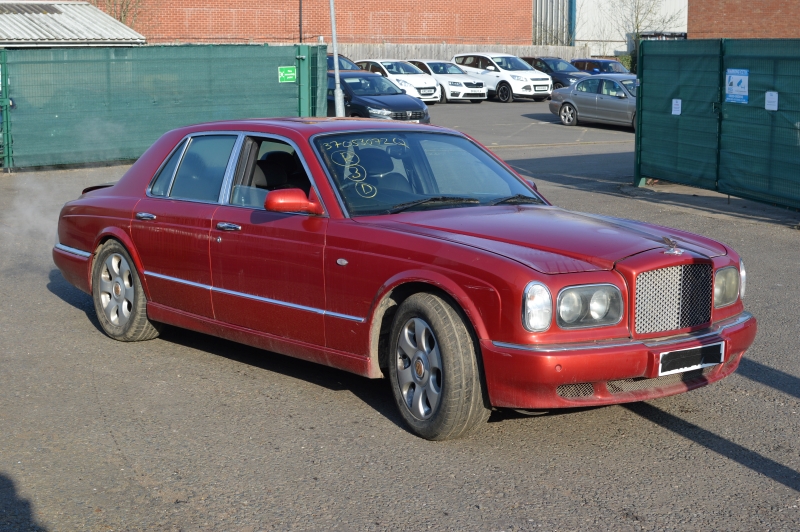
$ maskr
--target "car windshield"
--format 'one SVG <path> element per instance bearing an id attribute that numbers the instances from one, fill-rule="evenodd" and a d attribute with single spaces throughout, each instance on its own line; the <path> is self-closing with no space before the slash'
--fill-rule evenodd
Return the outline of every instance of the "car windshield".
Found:
<path id="1" fill-rule="evenodd" d="M 369 96 L 392 95 L 402 94 L 402 90 L 387 79 L 381 76 L 347 76 L 340 79 L 355 95 L 364 96 Z"/>
<path id="2" fill-rule="evenodd" d="M 424 210 L 499 204 L 540 204 L 544 202 L 529 187 L 488 153 L 466 138 L 450 134 L 419 132 L 358 132 L 319 136 L 314 142 L 351 216 L 387 214 L 408 210 Z"/>
<path id="3" fill-rule="evenodd" d="M 526 71 L 535 70 L 529 64 L 515 56 L 500 56 L 498 57 L 492 57 L 492 59 L 501 69 L 511 71 Z"/>
<path id="4" fill-rule="evenodd" d="M 393 62 L 386 61 L 388 62 L 380 62 L 386 69 L 389 74 L 404 75 L 425 74 L 420 69 L 413 65 L 409 63 L 399 61 Z"/>
<path id="5" fill-rule="evenodd" d="M 542 61 L 545 63 L 552 69 L 556 72 L 579 72 L 581 71 L 568 62 L 561 59 L 548 59 Z"/>
<path id="6" fill-rule="evenodd" d="M 601 72 L 612 73 L 626 73 L 630 72 L 620 63 L 615 61 L 608 61 L 610 62 L 599 63 L 599 69 Z"/>
<path id="7" fill-rule="evenodd" d="M 464 74 L 466 73 L 456 65 L 452 63 L 440 62 L 435 63 L 428 63 L 429 68 L 431 69 L 434 74 Z"/>
<path id="8" fill-rule="evenodd" d="M 340 55 L 338 58 L 339 70 L 361 70 L 358 66 L 347 58 Z M 328 55 L 327 58 L 327 70 L 334 70 L 335 66 L 334 63 L 334 59 L 332 55 Z"/>
<path id="9" fill-rule="evenodd" d="M 636 96 L 636 92 L 637 86 L 636 81 L 638 80 L 633 79 L 630 79 L 626 80 L 620 80 L 620 81 L 627 91 L 634 96 Z"/>

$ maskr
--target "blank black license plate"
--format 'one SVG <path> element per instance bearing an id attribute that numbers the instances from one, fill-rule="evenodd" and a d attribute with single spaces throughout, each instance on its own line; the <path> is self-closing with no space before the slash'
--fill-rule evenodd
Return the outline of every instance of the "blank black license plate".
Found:
<path id="1" fill-rule="evenodd" d="M 719 364 L 724 361 L 724 341 L 720 343 L 669 352 L 661 353 L 660 358 L 659 376 L 695 370 Z"/>

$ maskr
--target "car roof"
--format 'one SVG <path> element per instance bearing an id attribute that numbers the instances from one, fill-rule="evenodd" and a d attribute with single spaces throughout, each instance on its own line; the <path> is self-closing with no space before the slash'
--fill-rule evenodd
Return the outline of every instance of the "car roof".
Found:
<path id="1" fill-rule="evenodd" d="M 488 57 L 517 57 L 512 54 L 504 53 L 480 52 L 473 52 L 471 53 L 463 53 L 453 54 L 456 56 L 465 56 L 472 55 Z"/>
<path id="2" fill-rule="evenodd" d="M 381 62 L 385 61 L 398 62 L 408 62 L 408 60 L 397 59 L 387 58 L 379 58 L 377 59 L 361 59 L 354 61 L 357 62 L 362 62 L 366 61 Z"/>
<path id="3" fill-rule="evenodd" d="M 410 60 L 406 60 L 406 62 L 415 61 L 426 63 L 436 62 L 437 63 L 445 63 L 456 64 L 451 61 L 452 60 L 446 59 L 408 59 Z"/>
<path id="4" fill-rule="evenodd" d="M 343 70 L 339 70 L 340 77 L 368 76 L 375 77 L 383 77 L 379 74 L 375 73 L 364 70 Z M 335 70 L 328 70 L 328 76 L 335 76 Z"/>
<path id="5" fill-rule="evenodd" d="M 636 74 L 626 73 L 604 73 L 598 74 L 590 77 L 604 77 L 612 79 L 636 79 Z M 583 78 L 586 79 L 588 78 Z"/>
<path id="6" fill-rule="evenodd" d="M 619 63 L 619 61 L 618 60 L 610 59 L 605 59 L 585 58 L 578 58 L 570 60 L 571 62 L 580 61 L 585 61 L 604 62 L 614 62 Z"/>

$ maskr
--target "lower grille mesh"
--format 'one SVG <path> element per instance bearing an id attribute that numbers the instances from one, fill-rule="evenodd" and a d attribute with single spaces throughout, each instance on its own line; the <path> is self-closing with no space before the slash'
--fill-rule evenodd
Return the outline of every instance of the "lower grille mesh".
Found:
<path id="1" fill-rule="evenodd" d="M 682 382 L 690 382 L 703 377 L 713 370 L 716 366 L 713 366 L 692 371 L 668 375 L 661 377 L 649 379 L 647 378 L 635 378 L 612 381 L 607 381 L 607 387 L 610 393 L 615 394 L 636 391 L 646 390 L 670 386 Z"/>
<path id="2" fill-rule="evenodd" d="M 592 383 L 580 383 L 576 384 L 568 384 L 557 386 L 557 394 L 562 397 L 568 398 L 583 397 L 588 397 L 594 395 L 594 389 Z"/>
<path id="3" fill-rule="evenodd" d="M 639 274 L 636 278 L 636 291 L 635 332 L 639 334 L 668 331 L 691 327 L 710 322 L 713 289 L 712 268 L 711 264 L 691 264 L 653 270 Z"/>

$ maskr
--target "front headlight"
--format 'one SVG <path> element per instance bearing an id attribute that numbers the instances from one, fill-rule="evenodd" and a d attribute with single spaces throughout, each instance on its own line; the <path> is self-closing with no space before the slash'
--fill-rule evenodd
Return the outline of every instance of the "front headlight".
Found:
<path id="1" fill-rule="evenodd" d="M 739 268 L 740 279 L 739 296 L 742 300 L 744 298 L 746 285 L 746 272 L 744 264 L 740 258 L 740 270 Z"/>
<path id="2" fill-rule="evenodd" d="M 574 84 L 577 80 L 576 78 L 567 78 L 567 82 L 570 84 Z"/>
<path id="3" fill-rule="evenodd" d="M 735 302 L 739 294 L 739 290 L 740 274 L 736 267 L 730 266 L 718 270 L 715 275 L 714 286 L 714 304 L 715 308 L 727 306 Z"/>
<path id="4" fill-rule="evenodd" d="M 518 81 L 524 82 L 528 80 L 527 79 L 523 77 L 515 75 L 511 75 L 510 77 L 515 80 Z"/>
<path id="5" fill-rule="evenodd" d="M 552 317 L 552 299 L 549 291 L 545 285 L 537 282 L 531 282 L 526 286 L 523 297 L 523 325 L 529 332 L 541 332 L 545 331 L 549 328 Z"/>
<path id="6" fill-rule="evenodd" d="M 392 111 L 385 109 L 379 109 L 367 107 L 370 117 L 383 118 L 388 118 L 392 116 Z"/>
<path id="7" fill-rule="evenodd" d="M 457 87 L 461 87 L 462 85 L 462 83 L 461 82 L 457 82 L 451 81 L 447 83 L 451 86 Z"/>
<path id="8" fill-rule="evenodd" d="M 401 79 L 399 79 L 395 81 L 399 86 L 411 88 L 413 88 L 413 85 L 406 81 Z"/>
<path id="9" fill-rule="evenodd" d="M 564 288 L 559 295 L 557 305 L 557 322 L 560 328 L 567 329 L 587 328 L 614 325 L 620 322 L 623 308 L 621 292 L 615 285 L 589 285 Z"/>

